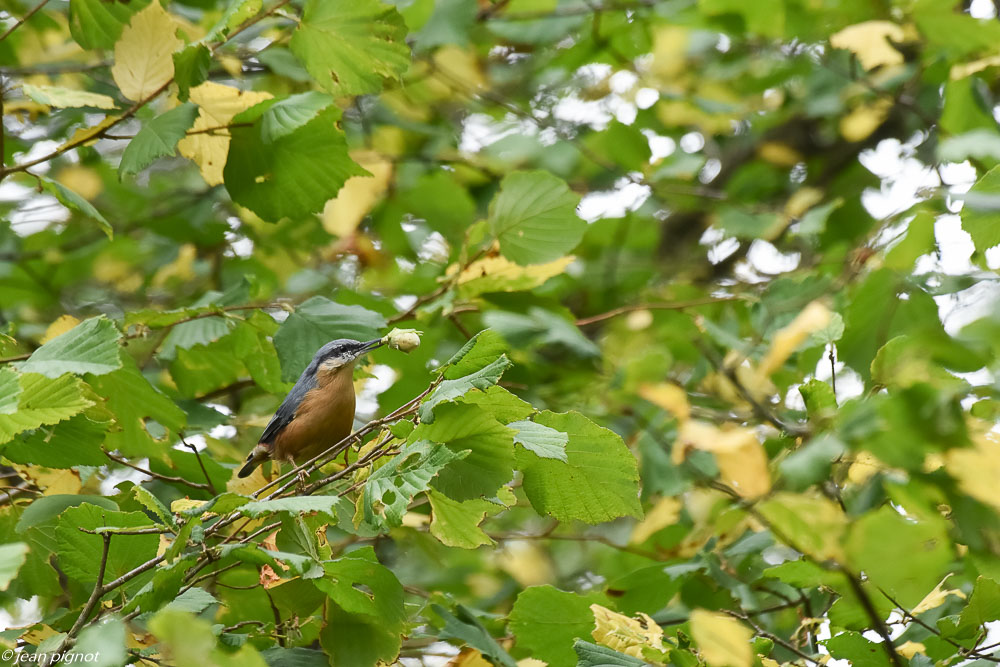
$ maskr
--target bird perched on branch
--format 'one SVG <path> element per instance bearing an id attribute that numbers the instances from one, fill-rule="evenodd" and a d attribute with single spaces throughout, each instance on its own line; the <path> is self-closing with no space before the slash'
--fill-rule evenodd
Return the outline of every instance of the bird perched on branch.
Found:
<path id="1" fill-rule="evenodd" d="M 288 461 L 295 465 L 295 459 L 307 460 L 339 442 L 352 432 L 356 403 L 353 381 L 353 370 L 356 360 L 366 353 L 386 343 L 393 344 L 391 336 L 365 342 L 349 339 L 340 339 L 329 342 L 319 349 L 265 428 L 257 444 L 250 453 L 238 474 L 240 478 L 248 477 L 258 465 L 267 460 Z"/>

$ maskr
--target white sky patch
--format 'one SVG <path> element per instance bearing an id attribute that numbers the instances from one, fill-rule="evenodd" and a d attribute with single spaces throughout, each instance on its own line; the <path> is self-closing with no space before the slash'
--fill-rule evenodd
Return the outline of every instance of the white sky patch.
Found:
<path id="1" fill-rule="evenodd" d="M 635 94 L 634 102 L 639 109 L 647 109 L 653 106 L 659 99 L 659 92 L 651 88 L 640 88 Z"/>
<path id="2" fill-rule="evenodd" d="M 647 200 L 651 192 L 648 186 L 638 184 L 631 181 L 627 181 L 616 190 L 595 192 L 585 195 L 582 199 L 578 208 L 578 215 L 583 219 L 589 222 L 604 218 L 614 218 L 624 216 L 627 212 L 636 210 Z"/>
<path id="3" fill-rule="evenodd" d="M 366 423 L 372 419 L 379 407 L 378 396 L 392 386 L 397 376 L 396 372 L 392 367 L 382 364 L 377 364 L 370 371 L 374 377 L 368 378 L 357 398 L 355 422 Z"/>

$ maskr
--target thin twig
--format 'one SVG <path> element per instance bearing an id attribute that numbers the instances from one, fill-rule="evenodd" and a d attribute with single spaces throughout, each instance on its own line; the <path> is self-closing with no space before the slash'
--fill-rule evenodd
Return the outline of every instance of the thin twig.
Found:
<path id="1" fill-rule="evenodd" d="M 63 647 L 79 633 L 90 614 L 100 599 L 106 591 L 103 582 L 106 570 L 111 539 L 111 534 L 102 534 L 103 546 L 101 559 L 97 578 L 92 592 L 87 602 L 74 623 L 63 642 Z M 56 651 L 57 654 L 61 651 Z"/>
<path id="2" fill-rule="evenodd" d="M 22 18 L 18 20 L 0 36 L 0 42 L 4 41 L 11 34 L 20 27 L 36 13 L 39 11 L 47 4 L 48 0 L 40 0 L 42 1 L 26 13 Z"/>
<path id="3" fill-rule="evenodd" d="M 853 591 L 877 633 L 881 636 L 883 648 L 894 667 L 904 667 L 902 659 L 896 650 L 889 630 L 864 588 L 859 577 L 845 567 L 841 566 L 837 568 L 846 576 Z"/>
<path id="4" fill-rule="evenodd" d="M 644 310 L 682 310 L 694 307 L 712 304 L 745 300 L 743 296 L 725 296 L 721 297 L 709 297 L 684 301 L 637 304 L 620 307 L 597 315 L 576 319 L 576 326 L 582 327 L 632 312 Z"/>
<path id="5" fill-rule="evenodd" d="M 208 484 L 190 481 L 178 476 L 172 476 L 160 474 L 133 464 L 121 457 L 117 456 L 106 450 L 102 450 L 108 458 L 120 464 L 156 479 L 167 482 L 183 484 L 195 489 L 209 491 L 213 492 Z"/>
<path id="6" fill-rule="evenodd" d="M 964 646 L 950 637 L 945 636 L 935 627 L 925 622 L 919 618 L 883 589 L 879 588 L 880 593 L 902 613 L 905 619 L 907 618 L 946 642 L 959 649 L 959 652 L 965 657 L 985 660 L 991 662 L 1000 663 L 1000 658 L 990 655 L 980 652 L 994 648 L 1000 644 L 995 644 L 983 647 L 974 647 L 970 649 Z"/>
<path id="7" fill-rule="evenodd" d="M 199 451 L 196 446 L 189 443 L 186 440 L 183 433 L 179 433 L 179 436 L 182 443 L 193 452 L 206 480 L 206 483 L 209 491 L 213 496 L 217 495 L 217 491 L 203 462 Z"/>

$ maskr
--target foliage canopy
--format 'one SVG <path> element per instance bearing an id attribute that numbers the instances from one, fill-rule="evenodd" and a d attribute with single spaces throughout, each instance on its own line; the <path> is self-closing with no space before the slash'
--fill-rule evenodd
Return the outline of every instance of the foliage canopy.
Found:
<path id="1" fill-rule="evenodd" d="M 495 0 L 31 0 L 10 0 L 0 42 L 3 130 L 0 146 L 0 331 L 0 600 L 15 625 L 0 632 L 0 649 L 98 656 L 87 664 L 359 666 L 456 654 L 453 665 L 750 667 L 819 666 L 831 657 L 862 667 L 927 667 L 1000 662 L 988 630 L 1000 617 L 1000 440 L 997 436 L 1000 321 L 994 304 L 1000 235 L 1000 130 L 997 109 L 1000 21 L 971 15 L 990 3 L 937 0 Z M 372 339 L 397 326 L 424 331 L 413 352 L 378 349 L 355 375 L 361 401 L 356 433 L 307 467 L 307 483 L 269 463 L 243 481 L 234 472 L 318 346 L 334 338 Z"/>

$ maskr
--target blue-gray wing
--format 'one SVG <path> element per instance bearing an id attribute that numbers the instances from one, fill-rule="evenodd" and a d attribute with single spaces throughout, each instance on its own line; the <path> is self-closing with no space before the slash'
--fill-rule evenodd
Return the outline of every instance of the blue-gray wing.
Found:
<path id="1" fill-rule="evenodd" d="M 317 385 L 313 377 L 304 373 L 299 379 L 279 407 L 261 435 L 258 443 L 271 444 L 286 426 L 292 422 L 298 407 L 307 393 Z"/>

